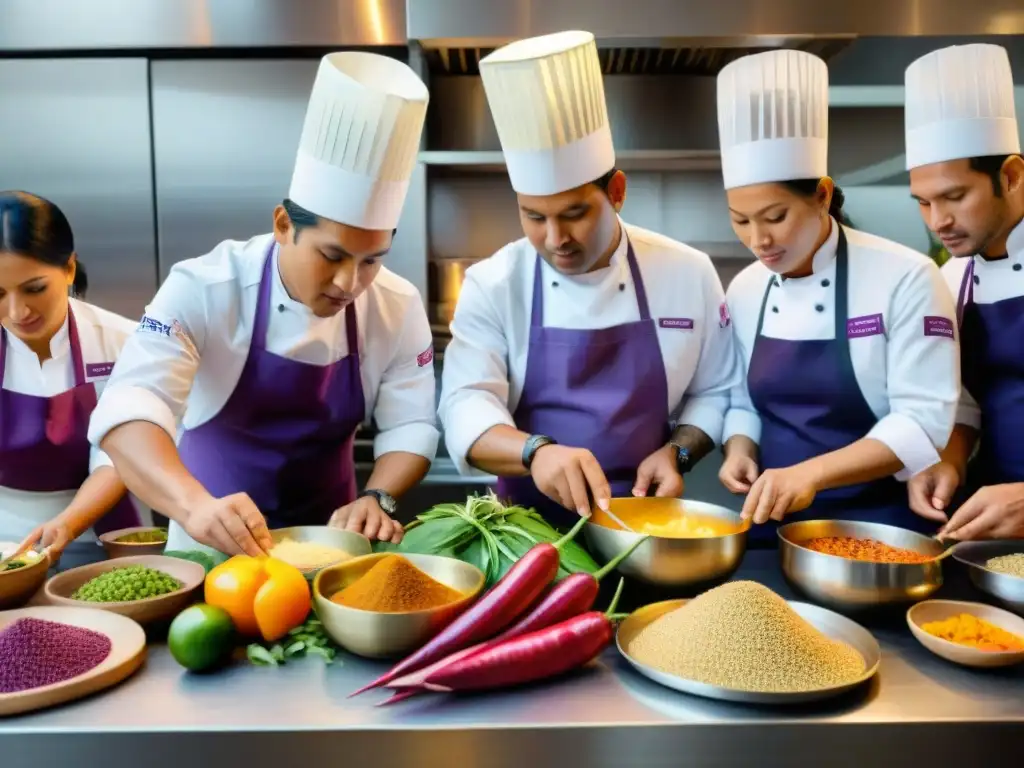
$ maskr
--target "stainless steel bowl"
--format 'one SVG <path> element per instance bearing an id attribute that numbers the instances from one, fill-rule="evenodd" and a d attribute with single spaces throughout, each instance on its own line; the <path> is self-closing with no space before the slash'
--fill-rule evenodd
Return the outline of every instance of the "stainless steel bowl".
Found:
<path id="1" fill-rule="evenodd" d="M 943 544 L 937 540 L 908 530 L 877 523 L 831 520 L 807 520 L 784 525 L 778 529 L 779 550 L 783 574 L 791 585 L 814 601 L 839 610 L 861 610 L 874 607 L 915 603 L 930 597 L 943 584 L 942 563 L 937 561 L 920 564 L 898 564 L 863 562 L 813 551 L 800 544 L 815 537 L 839 537 L 870 538 L 888 545 L 938 557 L 944 550 Z"/>
<path id="2" fill-rule="evenodd" d="M 347 557 L 341 558 L 338 562 L 357 557 L 370 554 L 372 550 L 372 546 L 367 538 L 361 534 L 350 531 L 324 526 L 295 526 L 271 530 L 271 537 L 275 544 L 287 539 L 296 542 L 310 542 L 338 549 L 346 553 Z M 323 568 L 337 563 L 332 563 L 318 568 L 300 568 L 310 581 Z"/>
<path id="3" fill-rule="evenodd" d="M 361 557 L 320 570 L 313 582 L 313 598 L 317 614 L 329 636 L 341 647 L 360 656 L 371 658 L 389 658 L 404 655 L 420 647 L 451 622 L 474 601 L 484 587 L 485 575 L 475 566 L 453 558 L 439 556 L 402 553 L 412 564 L 436 580 L 462 593 L 463 597 L 455 602 L 427 610 L 398 613 L 383 613 L 356 609 L 333 602 L 330 598 L 360 578 L 381 559 L 396 553 L 378 553 Z"/>
<path id="4" fill-rule="evenodd" d="M 1024 578 L 996 572 L 987 569 L 984 564 L 992 558 L 1011 554 L 1024 553 L 1024 540 L 1014 541 L 1013 540 L 966 542 L 957 544 L 951 557 L 966 566 L 972 583 L 981 591 L 994 597 L 1016 613 L 1024 616 Z"/>
<path id="5" fill-rule="evenodd" d="M 662 513 L 665 505 L 669 505 L 680 514 L 690 514 L 727 521 L 737 527 L 737 533 L 705 538 L 674 538 L 651 536 L 634 551 L 617 569 L 620 574 L 650 584 L 662 587 L 685 587 L 728 579 L 739 566 L 745 552 L 748 524 L 744 523 L 737 512 L 714 504 L 690 500 L 646 498 L 614 498 L 610 504 L 612 513 L 628 522 L 643 517 L 645 508 Z M 616 527 L 598 511 L 584 527 L 584 535 L 591 552 L 602 564 L 607 562 L 636 542 L 639 535 Z"/>

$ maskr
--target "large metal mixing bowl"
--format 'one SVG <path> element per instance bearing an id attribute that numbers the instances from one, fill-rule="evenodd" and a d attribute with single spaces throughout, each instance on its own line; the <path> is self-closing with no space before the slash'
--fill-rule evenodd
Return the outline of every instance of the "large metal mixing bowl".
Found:
<path id="1" fill-rule="evenodd" d="M 849 537 L 874 540 L 888 545 L 938 557 L 944 550 L 943 544 L 937 540 L 908 530 L 877 523 L 831 520 L 807 520 L 784 525 L 777 530 L 782 571 L 789 584 L 816 602 L 841 611 L 853 611 L 883 606 L 915 603 L 930 597 L 943 583 L 942 564 L 936 560 L 920 564 L 902 564 L 865 562 L 817 552 L 802 546 L 803 542 L 816 537 Z"/>
<path id="2" fill-rule="evenodd" d="M 971 581 L 979 590 L 996 598 L 1016 613 L 1024 616 L 1024 578 L 989 570 L 984 565 L 992 558 L 1012 554 L 1024 553 L 1024 540 L 964 542 L 956 545 L 952 557 L 967 567 Z"/>
<path id="3" fill-rule="evenodd" d="M 737 532 L 725 535 L 703 538 L 674 538 L 651 536 L 634 551 L 617 569 L 620 574 L 650 584 L 662 587 L 685 587 L 727 579 L 739 566 L 745 552 L 748 525 L 743 522 L 738 513 L 724 507 L 704 502 L 671 498 L 644 497 L 640 498 L 616 498 L 611 501 L 611 512 L 626 522 L 643 519 L 645 509 L 663 515 L 666 506 L 671 506 L 672 512 L 722 520 L 736 526 Z M 604 564 L 635 543 L 640 535 L 621 529 L 598 510 L 584 528 L 584 535 L 591 553 Z"/>

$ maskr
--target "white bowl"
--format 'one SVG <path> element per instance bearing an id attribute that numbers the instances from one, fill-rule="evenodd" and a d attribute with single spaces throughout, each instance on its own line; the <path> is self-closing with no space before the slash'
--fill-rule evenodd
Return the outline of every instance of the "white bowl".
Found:
<path id="1" fill-rule="evenodd" d="M 989 668 L 1009 666 L 1024 662 L 1024 651 L 984 651 L 945 640 L 929 634 L 921 626 L 934 621 L 941 621 L 965 612 L 1024 639 L 1024 619 L 1008 611 L 982 603 L 944 600 L 926 600 L 910 608 L 907 613 L 907 622 L 911 631 L 919 642 L 938 656 L 961 665 L 980 668 Z"/>

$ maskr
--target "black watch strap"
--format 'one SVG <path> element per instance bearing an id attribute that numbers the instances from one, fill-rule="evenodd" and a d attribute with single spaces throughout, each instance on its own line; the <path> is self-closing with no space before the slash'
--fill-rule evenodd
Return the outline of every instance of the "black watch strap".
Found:
<path id="1" fill-rule="evenodd" d="M 522 455 L 522 463 L 526 469 L 530 469 L 537 451 L 543 446 L 557 443 L 554 439 L 544 435 L 535 434 L 530 436 L 525 442 Z"/>
<path id="2" fill-rule="evenodd" d="M 675 448 L 677 469 L 680 475 L 686 474 L 692 467 L 689 448 L 680 445 L 674 442 L 669 443 Z"/>
<path id="3" fill-rule="evenodd" d="M 376 489 L 365 489 L 357 496 L 360 498 L 370 496 L 376 499 L 382 510 L 389 515 L 393 515 L 397 509 L 397 502 L 390 494 L 384 491 Z"/>

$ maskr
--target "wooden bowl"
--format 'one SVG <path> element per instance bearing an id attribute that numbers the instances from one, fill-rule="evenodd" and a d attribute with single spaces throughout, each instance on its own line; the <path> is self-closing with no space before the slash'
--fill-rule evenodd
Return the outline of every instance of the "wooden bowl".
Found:
<path id="1" fill-rule="evenodd" d="M 20 607 L 28 602 L 45 583 L 49 565 L 49 558 L 42 557 L 34 563 L 12 570 L 0 571 L 0 610 L 7 610 Z"/>
<path id="2" fill-rule="evenodd" d="M 0 716 L 18 714 L 57 705 L 83 697 L 118 684 L 137 670 L 143 664 L 146 654 L 146 640 L 144 630 L 135 622 L 109 612 L 83 608 L 47 607 L 32 607 L 0 613 L 0 630 L 21 618 L 32 618 L 76 626 L 106 635 L 111 640 L 111 649 L 106 659 L 89 671 L 59 683 L 12 693 L 0 693 Z"/>
<path id="3" fill-rule="evenodd" d="M 143 625 L 168 621 L 197 599 L 206 575 L 204 567 L 197 563 L 176 558 L 152 555 L 119 558 L 86 565 L 63 572 L 50 579 L 46 584 L 45 593 L 50 604 L 58 606 L 101 609 L 127 617 Z M 103 603 L 77 600 L 70 597 L 77 589 L 98 575 L 116 569 L 135 565 L 148 567 L 171 576 L 183 584 L 182 588 L 169 594 L 132 601 Z"/>
<path id="4" fill-rule="evenodd" d="M 106 552 L 109 558 L 118 558 L 147 555 L 161 555 L 166 547 L 166 539 L 162 542 L 145 543 L 137 542 L 118 542 L 117 539 L 128 534 L 161 530 L 166 534 L 167 530 L 156 526 L 138 526 L 108 532 L 99 536 L 99 540 Z"/>
<path id="5" fill-rule="evenodd" d="M 962 614 L 970 614 L 1019 637 L 1024 637 L 1024 619 L 1008 611 L 981 603 L 944 600 L 927 600 L 912 607 L 907 614 L 907 623 L 916 639 L 926 648 L 937 655 L 952 662 L 970 667 L 987 668 L 1009 666 L 1024 662 L 1024 651 L 985 651 L 945 640 L 930 634 L 923 629 L 923 625 L 935 621 L 940 621 Z"/>

